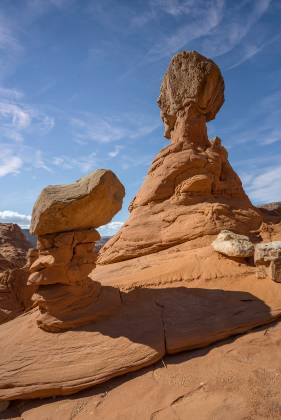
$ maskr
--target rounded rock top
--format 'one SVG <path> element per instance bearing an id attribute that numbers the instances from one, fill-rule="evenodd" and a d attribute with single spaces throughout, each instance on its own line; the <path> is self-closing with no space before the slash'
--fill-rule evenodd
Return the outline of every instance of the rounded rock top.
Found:
<path id="1" fill-rule="evenodd" d="M 81 229 L 96 228 L 110 222 L 113 216 L 121 209 L 125 191 L 124 187 L 118 178 L 111 170 L 99 169 L 82 178 L 71 184 L 63 185 L 54 185 L 44 188 L 38 198 L 33 208 L 30 233 L 38 236 L 52 233 L 56 233 Z"/>
<path id="2" fill-rule="evenodd" d="M 224 102 L 224 80 L 219 68 L 212 60 L 207 58 L 195 51 L 182 51 L 175 55 L 170 64 L 163 78 L 160 91 L 160 95 L 158 99 L 158 104 L 161 110 L 161 116 L 165 124 L 173 126 L 175 122 L 177 112 L 190 103 L 194 103 L 198 111 L 206 116 L 206 121 L 213 120 Z"/>

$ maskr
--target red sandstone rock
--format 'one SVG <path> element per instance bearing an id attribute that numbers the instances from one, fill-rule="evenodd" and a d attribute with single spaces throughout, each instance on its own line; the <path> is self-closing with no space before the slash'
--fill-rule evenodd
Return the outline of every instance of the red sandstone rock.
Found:
<path id="1" fill-rule="evenodd" d="M 23 267 L 26 263 L 27 259 L 28 251 L 31 246 L 25 237 L 19 226 L 15 224 L 0 224 L 0 324 L 12 319 L 22 313 L 25 309 L 31 305 L 31 301 L 30 299 L 33 292 L 26 284 L 27 282 L 28 274 Z"/>
<path id="2" fill-rule="evenodd" d="M 48 186 L 42 191 L 33 208 L 30 232 L 39 236 L 54 233 L 92 228 L 101 226 L 109 222 L 112 218 L 121 208 L 125 191 L 123 186 L 113 172 L 109 170 L 100 169 L 80 179 L 73 184 Z"/>
<path id="3" fill-rule="evenodd" d="M 101 290 L 100 284 L 89 280 L 88 276 L 95 267 L 97 256 L 95 248 L 95 242 L 100 239 L 100 235 L 93 227 L 109 222 L 113 216 L 121 207 L 125 189 L 113 172 L 104 170 L 98 170 L 91 174 L 70 185 L 48 187 L 43 190 L 35 204 L 32 214 L 31 231 L 38 234 L 38 256 L 30 267 L 30 275 L 27 283 L 37 289 L 33 296 L 34 305 L 38 306 L 40 314 L 37 320 L 38 327 L 50 332 L 56 332 L 77 327 L 95 321 L 112 314 L 120 304 L 120 297 L 117 290 Z"/>
<path id="4" fill-rule="evenodd" d="M 103 247 L 98 262 L 104 264 L 120 261 L 155 252 L 204 235 L 217 234 L 225 228 L 239 234 L 248 234 L 259 229 L 262 219 L 258 210 L 254 208 L 243 189 L 241 181 L 230 165 L 228 155 L 219 138 L 210 141 L 207 136 L 206 120 L 213 118 L 223 102 L 223 79 L 216 65 L 196 52 L 188 53 L 184 52 L 176 55 L 163 79 L 159 103 L 163 118 L 173 120 L 173 124 L 169 124 L 169 134 L 172 144 L 161 150 L 153 162 L 140 190 L 130 205 L 130 217 L 118 233 Z"/>

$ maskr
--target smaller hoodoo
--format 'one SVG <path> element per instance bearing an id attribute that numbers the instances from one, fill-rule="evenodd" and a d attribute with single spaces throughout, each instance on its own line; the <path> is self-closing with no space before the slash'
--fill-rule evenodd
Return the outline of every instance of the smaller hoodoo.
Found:
<path id="1" fill-rule="evenodd" d="M 97 319 L 107 314 L 115 308 L 115 294 L 110 295 L 104 296 L 104 291 L 101 287 L 100 283 L 91 281 L 87 276 L 95 267 L 97 256 L 95 249 L 95 242 L 100 239 L 100 235 L 95 228 L 108 223 L 121 207 L 125 192 L 124 187 L 112 171 L 100 169 L 72 184 L 46 187 L 41 193 L 33 208 L 31 228 L 31 233 L 38 235 L 38 257 L 29 268 L 30 273 L 27 284 L 39 287 L 33 296 L 34 303 L 38 305 L 40 313 L 37 322 L 40 327 L 48 331 L 58 331 L 76 327 Z"/>

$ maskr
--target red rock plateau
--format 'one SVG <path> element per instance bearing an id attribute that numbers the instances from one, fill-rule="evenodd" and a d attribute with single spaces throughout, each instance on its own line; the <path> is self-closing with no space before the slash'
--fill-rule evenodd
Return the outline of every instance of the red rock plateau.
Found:
<path id="1" fill-rule="evenodd" d="M 109 221 L 121 207 L 124 189 L 112 171 L 98 171 L 70 186 L 46 187 L 34 206 L 31 231 L 38 235 L 38 257 L 29 267 L 29 283 L 38 289 L 33 296 L 34 308 L 0 326 L 0 399 L 4 405 L 6 401 L 58 397 L 57 401 L 14 402 L 5 414 L 25 419 L 72 418 L 129 419 L 249 419 L 281 418 L 280 393 L 281 326 L 271 323 L 281 317 L 281 275 L 279 271 L 281 255 L 281 218 L 275 208 L 259 209 L 253 206 L 243 189 L 240 179 L 229 164 L 226 150 L 219 139 L 208 140 L 206 122 L 214 118 L 224 101 L 224 81 L 216 63 L 195 52 L 181 52 L 174 57 L 163 79 L 159 101 L 166 137 L 172 141 L 155 159 L 142 187 L 130 207 L 131 214 L 121 231 L 101 249 L 97 263 L 93 245 L 98 238 L 95 228 Z M 123 378 L 112 378 L 147 367 L 138 374 L 131 373 Z M 91 387 L 74 397 L 63 397 Z"/>

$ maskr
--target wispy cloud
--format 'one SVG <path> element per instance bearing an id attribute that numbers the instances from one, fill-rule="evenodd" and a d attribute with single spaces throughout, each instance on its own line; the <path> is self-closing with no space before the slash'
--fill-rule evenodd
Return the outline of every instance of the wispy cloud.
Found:
<path id="1" fill-rule="evenodd" d="M 0 177 L 2 177 L 11 174 L 18 174 L 23 165 L 23 163 L 22 159 L 18 156 L 10 154 L 7 153 L 6 156 L 0 156 Z"/>
<path id="2" fill-rule="evenodd" d="M 160 123 L 159 119 L 153 119 L 148 116 L 124 114 L 125 115 L 111 116 L 99 116 L 89 113 L 84 113 L 76 117 L 71 119 L 71 123 L 74 130 L 74 140 L 84 143 L 87 142 L 92 141 L 100 143 L 109 143 L 125 139 L 135 139 L 146 136 L 159 127 Z"/>
<path id="3" fill-rule="evenodd" d="M 2 138 L 6 138 L 18 142 L 22 142 L 24 139 L 24 134 L 31 131 L 41 135 L 45 134 L 54 127 L 55 123 L 54 118 L 29 105 L 24 102 L 24 93 L 16 89 L 6 88 L 2 87 L 0 90 L 0 131 Z"/>
<path id="4" fill-rule="evenodd" d="M 28 215 L 20 213 L 16 211 L 10 210 L 2 210 L 4 211 L 0 211 L 0 223 L 14 223 L 18 224 L 23 228 L 28 228 L 30 224 L 31 220 L 31 215 Z"/>
<path id="5" fill-rule="evenodd" d="M 86 173 L 90 171 L 98 168 L 98 160 L 95 152 L 93 152 L 89 154 L 84 156 L 82 155 L 77 156 L 79 157 L 73 157 L 64 155 L 55 157 L 50 160 L 50 164 L 54 165 L 56 167 L 63 168 L 61 169 L 69 170 L 77 168 L 83 173 Z"/>
<path id="6" fill-rule="evenodd" d="M 108 154 L 108 155 L 110 158 L 114 158 L 118 156 L 120 152 L 123 148 L 125 146 L 120 145 L 116 145 Z"/>
<path id="7" fill-rule="evenodd" d="M 245 187 L 249 195 L 254 202 L 259 203 L 263 203 L 276 201 L 280 201 L 281 193 L 281 181 L 280 183 L 281 175 L 281 165 L 279 164 L 275 166 L 270 166 L 262 170 L 254 171 L 249 177 L 245 179 Z"/>
<path id="8" fill-rule="evenodd" d="M 168 56 L 185 47 L 192 41 L 210 33 L 221 21 L 223 17 L 224 0 L 193 0 L 188 2 L 158 2 L 158 5 L 174 16 L 180 16 L 185 15 L 185 23 L 175 22 L 175 31 L 168 35 L 161 37 L 150 50 L 149 50 L 144 58 L 144 61 L 156 61 Z"/>
<path id="9" fill-rule="evenodd" d="M 226 141 L 227 147 L 248 143 L 255 143 L 260 146 L 268 146 L 281 141 L 281 89 L 280 89 L 268 95 L 259 102 L 255 103 L 254 107 L 250 109 L 246 116 L 241 118 L 225 129 L 221 129 L 222 134 Z"/>

